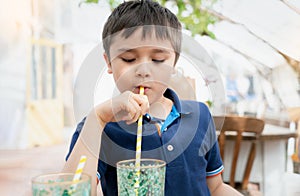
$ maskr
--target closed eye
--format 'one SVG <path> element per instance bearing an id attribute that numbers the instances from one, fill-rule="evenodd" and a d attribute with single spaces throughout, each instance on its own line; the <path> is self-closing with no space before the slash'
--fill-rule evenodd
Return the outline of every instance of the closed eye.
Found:
<path id="1" fill-rule="evenodd" d="M 135 58 L 130 59 L 122 58 L 121 59 L 125 62 L 130 63 L 136 60 L 135 59 Z"/>
<path id="2" fill-rule="evenodd" d="M 153 62 L 158 63 L 162 63 L 166 60 L 164 59 L 160 60 L 156 59 L 152 59 Z"/>

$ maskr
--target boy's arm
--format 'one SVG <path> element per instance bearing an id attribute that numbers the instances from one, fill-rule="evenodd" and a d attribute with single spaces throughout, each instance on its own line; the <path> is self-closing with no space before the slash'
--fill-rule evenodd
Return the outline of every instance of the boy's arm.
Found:
<path id="1" fill-rule="evenodd" d="M 100 150 L 100 145 L 102 132 L 105 125 L 105 123 L 101 122 L 97 116 L 94 111 L 90 112 L 85 121 L 84 125 L 72 151 L 63 169 L 63 172 L 68 172 L 75 173 L 78 164 L 80 159 L 81 155 L 86 155 L 87 159 L 83 172 L 91 176 L 92 195 L 96 195 L 96 187 L 97 189 L 96 177 L 98 162 L 98 158 Z"/>
<path id="2" fill-rule="evenodd" d="M 129 124 L 137 121 L 140 115 L 144 115 L 149 109 L 149 102 L 147 96 L 143 95 L 135 94 L 129 91 L 126 91 L 120 95 L 97 106 L 89 113 L 86 119 L 80 134 L 68 159 L 62 172 L 75 172 L 80 159 L 81 155 L 85 155 L 87 159 L 83 172 L 91 176 L 92 192 L 92 196 L 96 195 L 97 184 L 96 183 L 96 177 L 98 165 L 98 161 L 100 149 L 101 139 L 102 133 L 106 123 L 110 122 L 114 122 L 122 120 Z"/>
<path id="3" fill-rule="evenodd" d="M 242 194 L 240 193 L 232 187 L 224 183 L 223 182 L 221 175 L 221 174 L 215 176 L 207 178 L 207 184 L 211 193 L 212 196 L 242 196 Z"/>

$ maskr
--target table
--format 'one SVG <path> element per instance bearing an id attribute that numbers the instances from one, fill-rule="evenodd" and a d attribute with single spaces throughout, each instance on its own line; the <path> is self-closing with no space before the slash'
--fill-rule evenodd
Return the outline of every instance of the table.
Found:
<path id="1" fill-rule="evenodd" d="M 31 195 L 31 179 L 36 176 L 42 174 L 47 173 L 60 172 L 63 167 L 65 162 L 65 158 L 68 148 L 68 144 L 60 144 L 51 146 L 39 147 L 27 149 L 13 150 L 0 150 L 0 195 L 27 195 Z"/>
<path id="2" fill-rule="evenodd" d="M 287 128 L 268 124 L 266 124 L 262 134 L 259 139 L 257 147 L 256 156 L 250 177 L 250 182 L 255 182 L 259 183 L 261 192 L 262 191 L 265 196 L 277 196 L 286 195 L 282 186 L 282 176 L 286 173 L 287 165 L 287 160 L 288 156 L 287 151 L 288 140 L 291 138 L 298 138 L 298 133 Z M 235 135 L 230 134 L 226 136 L 228 140 L 226 144 L 225 151 L 224 168 L 225 166 L 223 177 L 225 181 L 229 181 L 230 169 L 227 169 L 231 163 L 232 156 L 231 156 L 234 144 L 232 140 L 235 136 Z M 253 139 L 254 136 L 248 135 L 243 137 L 246 141 L 243 141 L 240 151 L 240 153 L 247 155 L 249 151 L 251 142 L 247 140 Z M 242 157 L 244 158 L 238 160 L 237 167 L 236 180 L 241 181 L 242 177 L 242 173 L 238 171 L 245 171 L 238 168 L 244 168 L 246 164 L 247 159 L 246 158 L 247 156 Z"/>

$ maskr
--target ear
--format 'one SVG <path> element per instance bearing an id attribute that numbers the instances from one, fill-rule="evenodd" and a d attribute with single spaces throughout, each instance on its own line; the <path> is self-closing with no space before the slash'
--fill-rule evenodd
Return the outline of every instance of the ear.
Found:
<path id="1" fill-rule="evenodd" d="M 105 53 L 104 52 L 103 56 L 106 62 L 108 70 L 106 71 L 110 74 L 114 73 L 112 71 L 111 63 L 107 54 Z"/>

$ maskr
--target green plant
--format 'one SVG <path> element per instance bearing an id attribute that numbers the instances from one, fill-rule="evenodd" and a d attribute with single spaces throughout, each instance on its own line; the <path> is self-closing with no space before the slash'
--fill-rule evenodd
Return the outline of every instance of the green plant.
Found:
<path id="1" fill-rule="evenodd" d="M 100 1 L 98 0 L 84 0 L 80 2 L 78 6 L 80 7 L 82 3 L 88 3 L 86 4 L 91 3 L 96 3 L 96 4 Z"/>
<path id="2" fill-rule="evenodd" d="M 213 102 L 209 100 L 208 99 L 205 103 L 207 104 L 209 108 L 213 106 Z"/>
<path id="3" fill-rule="evenodd" d="M 199 0 L 156 0 L 160 3 L 165 6 L 168 1 L 171 5 L 177 7 L 177 12 L 176 14 L 178 18 L 182 23 L 184 28 L 188 30 L 192 33 L 192 37 L 193 36 L 197 34 L 202 35 L 207 35 L 214 39 L 215 35 L 208 29 L 209 25 L 215 23 L 218 19 L 204 9 L 201 9 L 202 4 L 205 3 L 207 8 L 213 5 L 216 1 L 217 0 L 210 0 L 212 1 L 206 0 L 207 1 Z M 107 0 L 111 8 L 112 10 L 125 0 Z M 80 3 L 97 3 L 100 1 L 98 0 L 85 0 Z"/>
<path id="4" fill-rule="evenodd" d="M 177 14 L 176 14 L 178 18 L 183 24 L 184 28 L 191 31 L 192 35 L 193 36 L 197 34 L 202 35 L 207 35 L 211 37 L 211 38 L 215 38 L 215 36 L 208 28 L 209 25 L 214 23 L 218 20 L 217 19 L 216 17 L 212 15 L 204 9 L 201 9 L 203 1 L 201 0 L 177 0 L 173 1 L 170 2 L 172 2 L 177 6 L 178 10 Z M 212 0 L 214 1 L 205 1 L 207 5 L 208 6 L 212 6 L 215 2 L 217 0 Z M 164 5 L 170 0 L 157 0 Z"/>

